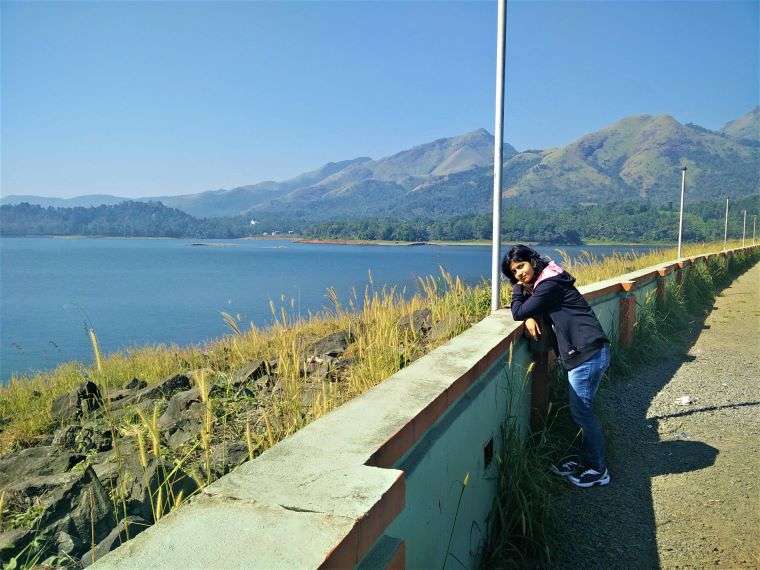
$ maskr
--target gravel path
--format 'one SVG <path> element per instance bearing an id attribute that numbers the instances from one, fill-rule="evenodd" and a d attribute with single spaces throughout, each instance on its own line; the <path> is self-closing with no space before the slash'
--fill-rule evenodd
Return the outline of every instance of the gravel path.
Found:
<path id="1" fill-rule="evenodd" d="M 634 378 L 606 384 L 597 404 L 608 436 L 608 461 L 612 477 L 611 485 L 584 490 L 570 488 L 558 497 L 559 527 L 556 544 L 552 546 L 552 567 L 559 568 L 760 568 L 760 264 L 756 264 L 720 294 L 706 320 L 694 323 L 695 330 L 688 334 L 656 365 L 643 370 Z M 677 400 L 687 395 L 691 402 L 682 406 Z"/>

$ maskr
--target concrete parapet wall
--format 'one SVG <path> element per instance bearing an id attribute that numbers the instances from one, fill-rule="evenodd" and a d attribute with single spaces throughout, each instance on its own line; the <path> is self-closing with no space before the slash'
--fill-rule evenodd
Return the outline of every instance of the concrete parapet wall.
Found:
<path id="1" fill-rule="evenodd" d="M 532 359 L 522 335 L 522 323 L 513 321 L 509 309 L 501 309 L 364 394 L 320 418 L 204 489 L 201 494 L 132 540 L 96 562 L 93 568 L 364 568 L 416 568 L 439 567 L 444 563 L 449 536 L 453 530 L 450 552 L 467 567 L 476 567 L 486 534 L 487 520 L 496 492 L 496 460 L 500 450 L 499 428 L 510 414 L 521 429 L 528 429 L 531 410 L 530 383 L 525 381 Z M 581 288 L 608 333 L 615 338 L 629 323 L 623 322 L 625 298 L 642 302 L 644 296 L 657 289 L 659 280 L 676 278 L 681 269 L 675 261 L 637 271 Z M 468 482 L 454 527 L 454 519 L 465 476 Z M 731 252 L 691 258 L 692 263 Z"/>

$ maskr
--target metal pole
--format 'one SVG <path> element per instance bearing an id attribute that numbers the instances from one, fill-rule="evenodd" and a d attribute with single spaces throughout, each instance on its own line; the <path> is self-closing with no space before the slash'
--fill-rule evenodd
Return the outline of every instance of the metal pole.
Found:
<path id="1" fill-rule="evenodd" d="M 677 256 L 679 260 L 681 258 L 682 248 L 682 240 L 683 218 L 684 195 L 685 193 L 685 177 L 687 168 L 685 165 L 682 169 L 682 183 L 681 187 L 680 210 L 679 222 L 678 243 L 678 251 Z"/>
<path id="2" fill-rule="evenodd" d="M 753 233 L 752 244 L 754 247 L 755 243 L 755 238 L 756 224 L 756 220 L 757 216 L 753 216 Z"/>
<path id="3" fill-rule="evenodd" d="M 742 243 L 742 247 L 746 246 L 745 245 L 746 227 L 746 210 L 744 210 L 743 215 L 743 230 Z"/>
<path id="4" fill-rule="evenodd" d="M 724 252 L 727 248 L 727 238 L 728 222 L 729 200 L 727 197 L 726 202 L 725 222 L 724 227 Z"/>
<path id="5" fill-rule="evenodd" d="M 500 301 L 501 211 L 502 162 L 504 108 L 505 47 L 506 41 L 506 0 L 498 0 L 497 45 L 496 72 L 495 124 L 494 131 L 494 162 L 493 195 L 492 235 L 491 308 L 492 312 L 498 310 Z"/>

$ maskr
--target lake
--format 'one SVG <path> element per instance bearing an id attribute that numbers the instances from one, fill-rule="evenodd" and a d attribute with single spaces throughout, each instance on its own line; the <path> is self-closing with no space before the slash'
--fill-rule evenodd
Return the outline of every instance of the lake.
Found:
<path id="1" fill-rule="evenodd" d="M 6 382 L 12 375 L 47 369 L 67 360 L 91 361 L 92 355 L 86 328 L 93 327 L 105 353 L 133 346 L 160 343 L 192 344 L 205 342 L 230 332 L 221 315 L 222 311 L 238 316 L 244 324 L 266 325 L 271 322 L 270 298 L 278 306 L 286 305 L 291 315 L 306 315 L 331 305 L 324 293 L 332 286 L 345 301 L 355 288 L 361 297 L 371 272 L 374 286 L 395 285 L 410 295 L 417 290 L 417 277 L 438 274 L 439 265 L 471 284 L 490 277 L 490 246 L 404 246 L 303 244 L 285 240 L 211 240 L 84 238 L 0 238 L 0 382 Z M 601 257 L 616 251 L 649 251 L 649 246 L 562 246 L 572 256 L 585 249 Z M 554 247 L 538 247 L 541 252 L 558 258 Z"/>

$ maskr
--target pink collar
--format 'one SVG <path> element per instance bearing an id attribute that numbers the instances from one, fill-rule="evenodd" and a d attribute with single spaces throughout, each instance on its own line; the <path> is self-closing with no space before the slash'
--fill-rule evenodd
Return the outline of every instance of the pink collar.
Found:
<path id="1" fill-rule="evenodd" d="M 548 265 L 544 268 L 536 280 L 533 284 L 533 289 L 535 289 L 543 280 L 559 275 L 564 272 L 563 268 L 562 268 L 553 261 L 550 261 Z"/>

